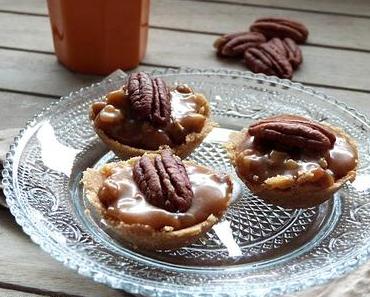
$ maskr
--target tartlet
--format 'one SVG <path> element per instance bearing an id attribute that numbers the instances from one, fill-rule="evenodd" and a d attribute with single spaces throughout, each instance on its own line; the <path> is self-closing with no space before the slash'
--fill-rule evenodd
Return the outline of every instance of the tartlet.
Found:
<path id="1" fill-rule="evenodd" d="M 169 88 L 161 78 L 153 78 L 143 72 L 131 74 L 128 78 L 127 83 L 120 89 L 109 93 L 99 101 L 93 103 L 90 108 L 90 119 L 97 134 L 107 146 L 123 159 L 135 156 L 140 156 L 146 153 L 158 153 L 162 146 L 169 146 L 175 154 L 183 158 L 187 157 L 203 140 L 212 129 L 215 124 L 210 120 L 210 108 L 207 99 L 201 93 L 196 93 L 186 85 Z"/>
<path id="2" fill-rule="evenodd" d="M 358 160 L 357 146 L 353 139 L 341 129 L 328 124 L 318 123 L 304 117 L 293 115 L 280 115 L 261 120 L 251 125 L 246 129 L 232 135 L 231 140 L 227 147 L 230 157 L 238 175 L 252 192 L 269 203 L 288 208 L 306 208 L 315 206 L 331 198 L 334 193 L 347 181 L 354 181 Z"/>
<path id="3" fill-rule="evenodd" d="M 230 202 L 232 191 L 232 182 L 228 176 L 218 174 L 207 168 L 188 161 L 182 162 L 180 158 L 173 155 L 169 149 L 165 149 L 159 154 L 147 154 L 141 157 L 135 157 L 128 160 L 104 165 L 100 170 L 88 169 L 84 172 L 82 180 L 86 196 L 93 206 L 105 220 L 110 230 L 123 241 L 130 244 L 135 248 L 150 250 L 160 250 L 175 249 L 189 244 L 197 239 L 219 221 L 223 215 Z"/>

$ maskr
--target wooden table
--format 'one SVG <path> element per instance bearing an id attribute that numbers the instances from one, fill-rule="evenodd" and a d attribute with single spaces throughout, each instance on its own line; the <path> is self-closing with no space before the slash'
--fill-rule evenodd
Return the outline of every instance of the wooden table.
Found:
<path id="1" fill-rule="evenodd" d="M 214 39 L 222 33 L 243 30 L 256 18 L 264 16 L 285 16 L 300 20 L 306 24 L 310 30 L 309 42 L 303 46 L 304 62 L 300 70 L 295 73 L 294 80 L 316 88 L 329 94 L 370 115 L 370 2 L 366 0 L 340 1 L 334 0 L 283 0 L 279 1 L 267 0 L 206 0 L 202 1 L 184 0 L 153 0 L 151 6 L 149 45 L 146 56 L 139 69 L 149 70 L 153 68 L 190 66 L 197 67 L 222 67 L 245 70 L 241 63 L 231 63 L 216 59 L 212 46 Z M 18 127 L 22 127 L 27 119 L 43 107 L 71 91 L 101 79 L 101 77 L 75 74 L 67 70 L 57 62 L 54 55 L 46 4 L 44 0 L 0 0 L 0 129 Z M 6 208 L 0 210 L 0 296 L 128 296 L 128 294 L 97 284 L 68 269 L 45 253 L 24 234 Z M 304 296 L 317 296 L 325 289 L 319 288 Z"/>

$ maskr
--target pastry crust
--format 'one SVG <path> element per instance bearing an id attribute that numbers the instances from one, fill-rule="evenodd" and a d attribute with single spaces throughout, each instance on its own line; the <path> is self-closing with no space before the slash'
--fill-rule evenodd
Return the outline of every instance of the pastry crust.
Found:
<path id="1" fill-rule="evenodd" d="M 113 218 L 107 213 L 105 208 L 98 198 L 98 192 L 103 183 L 113 168 L 122 167 L 133 164 L 140 157 L 136 157 L 128 160 L 104 165 L 100 170 L 88 169 L 84 172 L 82 182 L 84 186 L 85 194 L 89 201 L 108 223 L 108 229 L 111 231 L 121 240 L 132 244 L 134 248 L 149 250 L 157 250 L 176 249 L 189 244 L 211 229 L 213 225 L 219 221 L 223 215 L 226 209 L 218 213 L 210 214 L 207 219 L 193 226 L 178 230 L 174 230 L 169 226 L 164 227 L 159 231 L 148 225 L 140 224 L 128 224 L 120 220 Z M 229 192 L 227 198 L 230 204 L 232 191 Z M 147 154 L 151 157 L 154 157 L 154 154 Z M 191 162 L 184 162 L 185 164 Z"/>
<path id="2" fill-rule="evenodd" d="M 185 143 L 176 146 L 170 147 L 174 154 L 178 156 L 183 159 L 189 156 L 197 146 L 199 146 L 204 139 L 209 133 L 217 124 L 209 119 L 210 113 L 210 109 L 208 101 L 204 100 L 207 102 L 204 106 L 204 112 L 202 113 L 206 118 L 204 125 L 202 129 L 198 134 L 194 132 L 187 135 L 185 139 Z M 146 153 L 150 153 L 155 154 L 160 152 L 161 147 L 157 150 L 149 150 L 133 147 L 119 142 L 111 138 L 102 130 L 95 127 L 94 122 L 94 118 L 95 116 L 92 111 L 91 106 L 89 116 L 93 127 L 95 131 L 102 141 L 118 156 L 122 159 L 127 159 L 133 157 L 140 156 Z M 197 93 L 194 95 L 205 97 L 201 94 Z"/>
<path id="3" fill-rule="evenodd" d="M 357 166 L 343 177 L 334 181 L 334 184 L 326 188 L 319 188 L 308 183 L 294 186 L 284 190 L 280 189 L 271 189 L 262 184 L 258 184 L 252 183 L 239 173 L 236 162 L 237 154 L 236 149 L 241 142 L 245 139 L 245 135 L 249 129 L 244 129 L 240 132 L 235 132 L 231 137 L 230 142 L 226 146 L 230 158 L 237 174 L 252 192 L 269 203 L 287 208 L 297 209 L 298 208 L 308 208 L 318 205 L 331 198 L 336 191 L 348 181 L 352 181 L 355 179 Z M 354 140 L 350 137 L 340 128 L 328 124 L 324 124 L 330 128 L 339 136 L 345 138 L 350 145 L 354 149 L 356 160 L 358 160 L 357 146 Z"/>

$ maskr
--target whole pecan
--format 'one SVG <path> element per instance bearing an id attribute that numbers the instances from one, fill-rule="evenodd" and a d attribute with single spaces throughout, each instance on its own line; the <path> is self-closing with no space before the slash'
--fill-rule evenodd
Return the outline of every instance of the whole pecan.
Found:
<path id="1" fill-rule="evenodd" d="M 246 66 L 252 71 L 256 73 L 260 72 L 269 75 L 275 75 L 282 78 L 292 78 L 293 70 L 292 66 L 288 60 L 286 54 L 282 50 L 283 46 L 276 45 L 273 41 L 261 44 L 255 48 L 250 48 L 246 50 L 244 54 Z"/>
<path id="2" fill-rule="evenodd" d="M 160 78 L 153 79 L 147 74 L 143 72 L 134 73 L 129 76 L 127 86 L 127 90 L 133 116 L 137 118 L 137 119 L 150 121 L 155 126 L 165 126 L 170 120 L 171 107 L 170 94 L 165 82 Z"/>
<path id="3" fill-rule="evenodd" d="M 133 177 L 139 188 L 144 195 L 147 201 L 153 205 L 172 212 L 185 212 L 190 208 L 192 201 L 194 195 L 191 186 L 186 170 L 180 158 L 174 156 L 170 150 L 167 149 L 162 151 L 160 156 L 156 156 L 153 160 L 146 156 L 141 157 L 135 164 L 133 170 Z"/>
<path id="4" fill-rule="evenodd" d="M 237 33 L 232 33 L 224 35 L 216 39 L 213 46 L 217 49 L 217 55 L 224 57 L 235 57 L 242 56 L 245 50 L 250 47 L 254 47 L 261 43 L 267 41 L 263 34 L 256 32 L 239 32 Z"/>
<path id="5" fill-rule="evenodd" d="M 335 134 L 328 128 L 320 124 L 303 117 L 284 115 L 282 116 L 271 117 L 257 122 L 251 125 L 248 130 L 248 133 L 253 136 L 258 140 L 276 143 L 287 148 L 298 148 L 319 151 L 323 151 L 332 148 L 336 140 Z"/>
<path id="6" fill-rule="evenodd" d="M 307 38 L 309 33 L 307 28 L 301 23 L 293 20 L 282 18 L 275 18 L 269 17 L 271 18 L 263 18 L 257 19 L 250 27 L 251 32 L 259 32 L 263 34 L 268 39 L 275 37 L 283 38 L 288 37 L 292 39 L 298 43 L 304 43 Z"/>

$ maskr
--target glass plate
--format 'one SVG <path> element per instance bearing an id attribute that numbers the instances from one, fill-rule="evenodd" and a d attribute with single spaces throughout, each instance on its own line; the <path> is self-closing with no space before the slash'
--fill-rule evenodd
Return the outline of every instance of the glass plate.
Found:
<path id="1" fill-rule="evenodd" d="M 161 71 L 153 71 L 153 75 L 163 76 L 169 84 L 186 83 L 209 98 L 212 108 L 214 120 L 220 124 L 189 158 L 231 175 L 235 185 L 233 201 L 223 220 L 197 242 L 189 246 L 177 250 L 150 253 L 132 250 L 109 235 L 100 219 L 93 210 L 86 212 L 90 206 L 85 199 L 80 182 L 82 172 L 89 167 L 98 167 L 115 158 L 99 140 L 90 126 L 88 118 L 88 107 L 94 99 L 121 86 L 126 74 L 118 71 L 102 82 L 72 93 L 36 116 L 16 138 L 4 163 L 3 180 L 8 204 L 17 221 L 36 243 L 58 260 L 82 274 L 112 287 L 148 296 L 274 296 L 301 290 L 307 287 L 323 283 L 349 272 L 368 259 L 370 248 L 370 121 L 351 108 L 317 91 L 289 81 L 245 72 L 224 70 L 172 69 Z M 360 165 L 356 182 L 346 185 L 336 193 L 334 199 L 317 207 L 299 210 L 286 209 L 267 204 L 251 194 L 236 176 L 223 147 L 230 131 L 239 130 L 257 119 L 279 113 L 291 113 L 303 115 L 341 127 L 357 141 L 360 155 Z"/>

